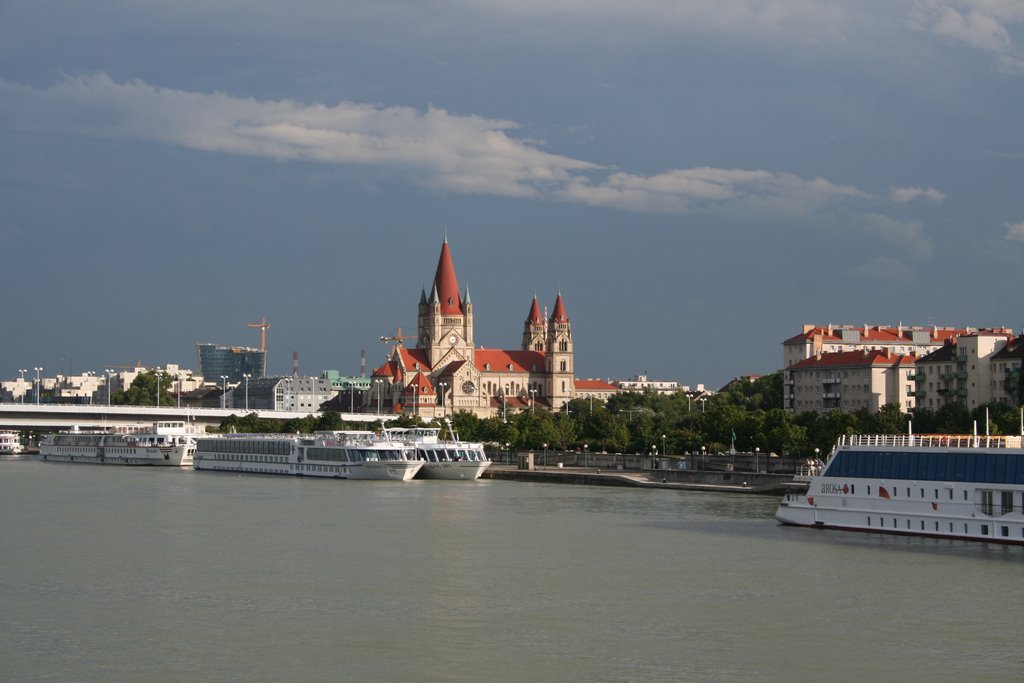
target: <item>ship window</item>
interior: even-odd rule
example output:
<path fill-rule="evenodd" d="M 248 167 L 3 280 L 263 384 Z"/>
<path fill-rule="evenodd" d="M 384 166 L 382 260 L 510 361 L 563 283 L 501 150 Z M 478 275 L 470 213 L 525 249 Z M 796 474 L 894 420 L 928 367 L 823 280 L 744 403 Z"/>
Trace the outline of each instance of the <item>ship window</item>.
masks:
<path fill-rule="evenodd" d="M 893 528 L 897 528 L 897 519 L 895 518 L 893 518 Z"/>
<path fill-rule="evenodd" d="M 1009 535 L 1009 527 L 1007 526 L 1000 526 L 1000 536 L 1004 537 L 1008 537 Z"/>
<path fill-rule="evenodd" d="M 985 524 L 981 524 L 983 525 L 980 525 L 981 533 L 983 535 L 988 535 L 989 533 L 989 525 Z"/>
<path fill-rule="evenodd" d="M 911 498 L 911 491 L 910 487 L 907 487 L 906 489 L 908 499 L 910 496 Z"/>
<path fill-rule="evenodd" d="M 963 492 L 964 496 L 964 500 L 967 501 L 968 499 L 968 490 L 966 489 L 965 488 Z"/>
<path fill-rule="evenodd" d="M 867 518 L 867 526 L 869 526 L 870 527 L 872 523 L 871 522 L 871 518 L 869 515 Z"/>
<path fill-rule="evenodd" d="M 854 495 L 855 491 L 855 485 L 851 484 L 850 487 L 850 494 L 853 495 Z"/>
<path fill-rule="evenodd" d="M 923 499 L 925 496 L 925 491 L 922 487 L 920 490 L 920 497 Z"/>
<path fill-rule="evenodd" d="M 870 496 L 871 494 L 871 487 L 869 484 L 867 487 L 867 495 Z"/>
<path fill-rule="evenodd" d="M 1001 514 L 1008 514 L 1013 512 L 1013 502 L 1014 496 L 1012 491 L 1001 491 Z"/>
<path fill-rule="evenodd" d="M 925 524 L 924 520 L 921 520 L 920 523 L 920 527 L 923 532 L 925 529 Z"/>

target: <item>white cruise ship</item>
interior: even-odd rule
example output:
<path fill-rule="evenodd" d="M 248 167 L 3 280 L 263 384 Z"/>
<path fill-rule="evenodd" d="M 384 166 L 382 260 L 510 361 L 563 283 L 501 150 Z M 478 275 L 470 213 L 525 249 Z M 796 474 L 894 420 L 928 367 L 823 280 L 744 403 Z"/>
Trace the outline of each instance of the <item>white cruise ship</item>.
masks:
<path fill-rule="evenodd" d="M 14 431 L 0 431 L 0 455 L 19 455 L 25 450 L 20 441 L 20 436 L 18 432 Z"/>
<path fill-rule="evenodd" d="M 197 437 L 203 433 L 190 423 L 183 421 L 160 421 L 147 425 L 120 427 L 108 430 L 90 431 L 73 430 L 45 435 L 39 444 L 39 459 L 49 461 L 94 464 L 143 465 L 188 467 L 192 466 Z"/>
<path fill-rule="evenodd" d="M 406 443 L 415 449 L 415 457 L 424 464 L 416 477 L 424 479 L 477 480 L 492 462 L 487 457 L 482 444 L 461 441 L 452 433 L 452 440 L 446 441 L 439 439 L 439 428 L 421 427 L 411 428 L 386 428 L 385 435 L 390 439 Z M 450 422 L 448 428 L 451 433 Z"/>
<path fill-rule="evenodd" d="M 423 465 L 415 459 L 413 449 L 401 443 L 386 441 L 367 431 L 331 431 L 305 435 L 261 434 L 231 434 L 199 439 L 194 464 L 196 470 L 221 471 L 369 480 L 411 480 Z"/>
<path fill-rule="evenodd" d="M 1024 453 L 1021 436 L 905 435 L 856 435 L 841 437 L 827 462 L 796 479 L 806 483 L 806 492 L 785 494 L 775 515 L 783 524 L 882 533 L 927 536 L 1018 544 L 1024 544 Z"/>

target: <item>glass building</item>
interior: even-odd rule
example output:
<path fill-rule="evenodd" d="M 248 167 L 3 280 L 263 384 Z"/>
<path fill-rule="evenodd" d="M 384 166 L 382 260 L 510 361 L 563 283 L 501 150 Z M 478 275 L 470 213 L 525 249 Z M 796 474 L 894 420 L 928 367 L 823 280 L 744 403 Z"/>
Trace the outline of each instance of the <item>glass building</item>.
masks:
<path fill-rule="evenodd" d="M 229 382 L 235 384 L 243 382 L 243 375 L 248 374 L 254 379 L 266 377 L 266 352 L 257 349 L 244 347 L 229 347 L 206 343 L 198 343 L 197 347 L 200 372 L 206 381 L 218 383 L 223 376 L 227 376 Z"/>

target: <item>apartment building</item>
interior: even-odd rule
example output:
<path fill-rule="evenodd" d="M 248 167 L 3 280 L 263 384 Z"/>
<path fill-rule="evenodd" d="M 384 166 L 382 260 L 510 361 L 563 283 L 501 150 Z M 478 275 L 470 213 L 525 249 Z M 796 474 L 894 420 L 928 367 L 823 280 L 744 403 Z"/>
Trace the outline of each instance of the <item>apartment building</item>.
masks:
<path fill-rule="evenodd" d="M 816 412 L 822 414 L 835 410 L 850 412 L 863 409 L 873 412 L 890 403 L 899 405 L 901 410 L 910 411 L 915 407 L 914 364 L 916 357 L 912 355 L 895 354 L 887 350 L 862 350 L 818 354 L 790 365 L 784 369 L 784 408 L 791 413 Z"/>
<path fill-rule="evenodd" d="M 1014 339 L 1008 330 L 992 330 L 963 335 L 946 343 L 942 347 L 917 360 L 915 378 L 915 395 L 918 406 L 934 410 L 951 403 L 960 403 L 970 410 L 987 403 L 998 402 L 1018 406 L 1020 397 L 1019 389 L 1021 358 L 1024 347 L 1020 337 Z"/>

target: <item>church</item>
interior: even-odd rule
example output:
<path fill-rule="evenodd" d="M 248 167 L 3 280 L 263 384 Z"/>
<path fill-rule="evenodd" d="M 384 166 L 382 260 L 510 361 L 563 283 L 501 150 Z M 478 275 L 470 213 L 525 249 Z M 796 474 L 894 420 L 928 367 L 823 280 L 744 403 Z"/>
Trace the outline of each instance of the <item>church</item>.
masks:
<path fill-rule="evenodd" d="M 394 411 L 429 419 L 467 410 L 479 417 L 504 416 L 513 412 L 537 407 L 555 411 L 563 408 L 574 396 L 573 343 L 570 324 L 561 293 L 557 295 L 551 315 L 545 320 L 535 295 L 523 327 L 521 348 L 513 350 L 478 349 L 474 343 L 473 304 L 467 287 L 464 295 L 460 292 L 448 242 L 445 237 L 430 293 L 420 290 L 415 348 L 407 348 L 400 333 L 393 339 L 394 344 L 385 363 L 374 370 L 367 402 L 369 408 L 377 398 Z"/>

